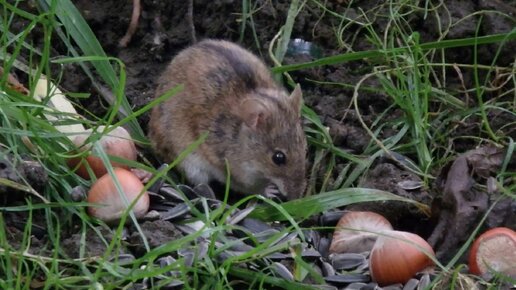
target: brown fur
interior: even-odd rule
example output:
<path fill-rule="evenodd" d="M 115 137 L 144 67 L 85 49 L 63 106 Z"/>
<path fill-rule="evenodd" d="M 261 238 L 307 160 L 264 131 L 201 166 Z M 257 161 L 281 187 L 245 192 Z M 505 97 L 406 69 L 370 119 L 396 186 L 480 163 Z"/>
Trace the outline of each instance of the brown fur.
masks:
<path fill-rule="evenodd" d="M 283 195 L 290 199 L 299 197 L 303 192 L 306 184 L 305 169 L 306 140 L 300 122 L 300 110 L 302 99 L 299 85 L 291 96 L 273 80 L 267 67 L 258 58 L 239 46 L 228 41 L 205 40 L 182 51 L 174 58 L 159 80 L 156 96 L 160 96 L 180 83 L 184 85 L 184 90 L 153 109 L 149 126 L 149 136 L 156 152 L 167 162 L 172 161 L 204 132 L 209 132 L 205 142 L 182 162 L 179 166 L 191 183 L 206 183 L 211 180 L 225 181 L 225 159 L 228 160 L 231 172 L 231 185 L 235 190 L 250 194 L 263 194 L 267 185 L 272 184 L 276 185 Z M 272 156 L 276 150 L 280 150 L 286 154 L 286 164 L 278 165 L 273 162 Z"/>

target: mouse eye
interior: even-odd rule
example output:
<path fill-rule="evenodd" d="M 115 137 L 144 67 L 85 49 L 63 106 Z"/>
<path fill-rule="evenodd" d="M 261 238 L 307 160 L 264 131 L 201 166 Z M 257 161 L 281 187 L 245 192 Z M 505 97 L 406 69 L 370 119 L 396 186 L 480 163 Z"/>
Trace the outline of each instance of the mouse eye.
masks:
<path fill-rule="evenodd" d="M 286 158 L 285 154 L 281 151 L 275 151 L 272 157 L 273 162 L 277 165 L 282 165 L 286 163 Z"/>

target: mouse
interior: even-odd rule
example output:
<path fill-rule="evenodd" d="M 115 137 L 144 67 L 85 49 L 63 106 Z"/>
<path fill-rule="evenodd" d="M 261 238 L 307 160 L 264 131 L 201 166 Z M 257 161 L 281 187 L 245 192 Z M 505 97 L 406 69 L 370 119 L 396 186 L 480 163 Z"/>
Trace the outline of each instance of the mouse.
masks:
<path fill-rule="evenodd" d="M 159 158 L 168 163 L 172 162 L 190 145 L 206 133 L 205 141 L 182 160 L 177 166 L 189 182 L 195 185 L 208 184 L 213 181 L 225 184 L 227 168 L 229 168 L 230 187 L 234 191 L 245 194 L 257 194 L 278 197 L 283 200 L 299 199 L 303 194 L 306 186 L 306 160 L 307 142 L 302 125 L 301 112 L 303 102 L 302 91 L 298 83 L 291 93 L 274 80 L 271 72 L 264 62 L 248 50 L 237 44 L 226 40 L 206 39 L 183 49 L 170 62 L 158 80 L 155 97 L 161 96 L 181 83 L 184 89 L 152 108 L 148 130 L 148 136 L 154 151 Z"/>

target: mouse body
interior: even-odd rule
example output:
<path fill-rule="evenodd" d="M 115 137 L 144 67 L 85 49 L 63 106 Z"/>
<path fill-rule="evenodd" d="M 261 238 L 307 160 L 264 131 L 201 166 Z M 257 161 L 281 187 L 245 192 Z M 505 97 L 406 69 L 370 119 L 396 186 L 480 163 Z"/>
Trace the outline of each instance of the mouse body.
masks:
<path fill-rule="evenodd" d="M 168 163 L 176 159 L 180 153 L 199 138 L 205 132 L 209 133 L 204 142 L 177 165 L 191 184 L 206 184 L 214 180 L 225 183 L 226 179 L 226 159 L 230 169 L 230 185 L 233 190 L 247 194 L 268 194 L 272 192 L 278 193 L 285 199 L 295 199 L 302 195 L 306 186 L 306 140 L 301 121 L 302 93 L 299 84 L 290 94 L 274 80 L 269 70 L 263 62 L 249 51 L 234 43 L 221 40 L 204 40 L 183 50 L 174 57 L 159 79 L 155 95 L 157 97 L 180 84 L 184 86 L 182 91 L 172 96 L 152 109 L 149 127 L 149 138 L 154 149 L 158 156 Z"/>

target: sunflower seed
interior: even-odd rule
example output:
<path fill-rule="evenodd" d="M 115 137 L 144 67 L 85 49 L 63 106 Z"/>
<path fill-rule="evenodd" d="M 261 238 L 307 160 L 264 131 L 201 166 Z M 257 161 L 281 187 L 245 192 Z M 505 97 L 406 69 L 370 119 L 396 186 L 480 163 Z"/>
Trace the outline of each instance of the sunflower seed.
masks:
<path fill-rule="evenodd" d="M 362 288 L 368 285 L 366 283 L 356 282 L 357 283 L 352 283 L 345 287 L 344 290 L 359 290 L 364 289 Z"/>
<path fill-rule="evenodd" d="M 312 248 L 306 248 L 301 254 L 303 258 L 313 259 L 317 259 L 321 258 L 321 257 L 320 253 Z"/>
<path fill-rule="evenodd" d="M 322 257 L 328 257 L 329 253 L 330 241 L 331 240 L 326 237 L 321 237 L 320 241 L 319 239 L 319 244 L 317 248 Z"/>
<path fill-rule="evenodd" d="M 418 168 L 415 162 L 409 158 L 401 154 L 394 151 L 389 150 L 388 153 L 390 154 L 386 154 L 383 156 L 396 162 L 402 166 L 413 170 L 417 173 Z"/>
<path fill-rule="evenodd" d="M 160 289 L 166 290 L 170 290 L 183 289 L 184 281 L 174 279 L 172 281 L 165 285 L 160 286 Z"/>
<path fill-rule="evenodd" d="M 164 178 L 160 178 L 149 187 L 149 191 L 156 192 L 160 192 L 160 189 L 163 187 L 164 183 Z M 157 173 L 163 172 L 164 171 L 168 168 L 168 164 L 164 163 L 157 169 Z M 151 179 L 156 176 L 154 175 L 152 175 Z"/>
<path fill-rule="evenodd" d="M 292 258 L 291 254 L 279 253 L 280 252 L 275 252 L 265 256 L 269 259 L 274 260 L 281 260 L 292 259 Z"/>
<path fill-rule="evenodd" d="M 403 290 L 415 290 L 417 288 L 419 281 L 419 280 L 413 278 L 406 282 L 403 288 Z"/>
<path fill-rule="evenodd" d="M 155 191 L 148 191 L 150 190 L 147 191 L 152 201 L 156 200 L 161 201 L 167 200 L 166 199 L 163 195 L 153 192 Z"/>
<path fill-rule="evenodd" d="M 142 219 L 143 220 L 150 221 L 154 221 L 160 219 L 161 215 L 160 212 L 159 212 L 155 210 L 149 210 Z"/>
<path fill-rule="evenodd" d="M 209 248 L 210 242 L 205 239 L 201 239 L 196 248 L 197 250 L 197 258 L 199 259 L 203 259 L 207 256 Z"/>
<path fill-rule="evenodd" d="M 179 203 L 176 202 L 173 202 L 165 200 L 161 200 L 151 204 L 150 209 L 153 210 L 162 211 L 166 211 L 175 206 Z"/>
<path fill-rule="evenodd" d="M 315 289 L 320 290 L 338 290 L 338 288 L 332 285 L 309 285 Z"/>
<path fill-rule="evenodd" d="M 285 279 L 290 281 L 294 281 L 294 278 L 292 273 L 288 270 L 286 266 L 280 263 L 276 262 L 274 262 L 271 267 L 273 271 L 281 277 Z"/>
<path fill-rule="evenodd" d="M 428 274 L 424 274 L 420 279 L 419 283 L 417 287 L 418 290 L 426 289 L 430 283 L 431 282 L 430 275 Z"/>
<path fill-rule="evenodd" d="M 216 199 L 215 193 L 213 191 L 208 185 L 204 184 L 199 184 L 193 188 L 193 192 L 195 192 L 196 193 L 198 197 L 204 197 L 208 199 Z"/>
<path fill-rule="evenodd" d="M 247 244 L 240 239 L 239 239 L 232 237 L 227 237 L 227 239 L 225 242 L 225 244 L 222 244 L 221 247 L 224 246 L 228 247 L 229 250 L 237 251 L 242 252 L 246 252 L 250 251 L 254 249 L 255 248 Z"/>
<path fill-rule="evenodd" d="M 403 286 L 402 284 L 398 283 L 397 284 L 389 285 L 382 288 L 384 290 L 402 290 Z"/>
<path fill-rule="evenodd" d="M 354 269 L 366 262 L 366 258 L 362 255 L 361 254 L 349 253 L 341 253 L 339 254 L 330 254 L 329 259 L 336 270 L 349 270 Z"/>
<path fill-rule="evenodd" d="M 142 290 L 149 289 L 147 285 L 148 283 L 148 279 L 146 278 L 144 278 L 141 283 L 135 283 L 130 286 L 127 290 Z"/>
<path fill-rule="evenodd" d="M 422 181 L 410 180 L 404 180 L 397 183 L 397 185 L 401 188 L 405 190 L 415 190 L 420 188 L 423 187 L 424 183 Z"/>
<path fill-rule="evenodd" d="M 155 192 L 157 192 L 168 200 L 175 201 L 185 201 L 184 194 L 183 194 L 169 185 L 165 185 L 158 189 L 160 190 Z"/>
<path fill-rule="evenodd" d="M 250 214 L 256 207 L 257 206 L 251 206 L 241 210 L 239 210 L 234 214 L 229 217 L 226 222 L 227 224 L 232 225 L 238 224 L 240 222 Z"/>
<path fill-rule="evenodd" d="M 263 242 L 269 239 L 274 236 L 278 236 L 277 239 L 276 243 L 287 235 L 287 233 L 282 233 L 284 234 L 278 235 L 280 231 L 271 227 L 267 224 L 258 220 L 250 218 L 245 218 L 240 224 L 242 228 L 233 230 L 233 234 L 237 237 L 242 238 L 247 238 L 251 236 L 259 242 Z M 250 242 L 253 240 L 251 239 L 246 240 Z"/>
<path fill-rule="evenodd" d="M 340 285 L 343 286 L 351 283 L 362 282 L 368 282 L 370 281 L 370 277 L 362 274 L 351 273 L 347 273 L 347 274 L 340 275 L 336 275 L 325 277 L 324 276 L 325 281 L 336 285 Z"/>
<path fill-rule="evenodd" d="M 176 262 L 177 260 L 171 256 L 169 255 L 167 256 L 161 257 L 156 261 L 160 266 L 161 267 L 165 267 L 170 265 Z"/>
<path fill-rule="evenodd" d="M 356 268 L 355 271 L 358 272 L 362 273 L 365 272 L 369 269 L 369 260 L 366 258 L 363 263 Z"/>
<path fill-rule="evenodd" d="M 244 227 L 253 233 L 259 233 L 268 230 L 272 229 L 272 227 L 266 223 L 254 218 L 244 218 L 240 223 L 240 225 Z"/>
<path fill-rule="evenodd" d="M 237 257 L 245 254 L 248 252 L 236 251 L 226 250 L 222 252 L 217 256 L 217 258 L 218 262 L 222 263 L 226 260 L 233 257 Z"/>
<path fill-rule="evenodd" d="M 195 256 L 195 252 L 192 250 L 186 249 L 182 249 L 177 251 L 178 256 L 179 256 L 185 259 L 184 260 L 183 264 L 187 267 L 191 267 L 193 265 Z"/>
<path fill-rule="evenodd" d="M 194 199 L 200 196 L 190 187 L 186 185 L 182 184 L 179 185 L 177 185 L 177 190 L 184 194 L 184 196 L 190 200 Z"/>
<path fill-rule="evenodd" d="M 335 275 L 335 270 L 331 264 L 327 262 L 323 261 L 321 263 L 321 267 L 323 276 L 328 277 L 326 276 L 331 276 Z"/>
<path fill-rule="evenodd" d="M 121 266 L 131 264 L 135 259 L 135 257 L 131 254 L 119 254 L 119 255 L 110 259 L 110 262 L 116 262 L 118 266 L 119 265 Z"/>
<path fill-rule="evenodd" d="M 285 232 L 284 234 L 280 235 L 281 237 L 271 244 L 271 246 L 278 245 L 291 242 L 298 237 L 296 232 L 292 233 L 287 233 Z M 321 255 L 318 252 L 319 256 Z"/>
<path fill-rule="evenodd" d="M 278 244 L 278 240 L 279 241 L 286 236 L 287 236 L 287 233 L 283 233 L 279 235 L 279 237 L 277 237 L 279 233 L 280 233 L 278 230 L 274 229 L 271 228 L 271 229 L 261 232 L 254 234 L 254 237 L 260 242 L 264 242 L 274 236 L 276 236 L 277 238 L 276 242 L 272 243 L 272 245 L 277 244 Z"/>
<path fill-rule="evenodd" d="M 303 231 L 306 241 L 311 244 L 316 248 L 317 248 L 321 238 L 321 236 L 320 232 L 313 230 L 307 230 Z"/>
<path fill-rule="evenodd" d="M 377 283 L 373 282 L 371 282 L 365 285 L 365 286 L 360 289 L 362 290 L 381 290 L 383 289 L 379 287 Z"/>
<path fill-rule="evenodd" d="M 172 208 L 169 209 L 165 212 L 161 214 L 162 219 L 165 220 L 171 220 L 179 217 L 183 217 L 185 215 L 190 212 L 190 210 L 189 206 L 185 203 L 181 203 Z"/>
<path fill-rule="evenodd" d="M 327 212 L 322 214 L 319 218 L 319 224 L 322 226 L 335 226 L 345 212 L 346 211 L 330 211 L 332 212 Z"/>
<path fill-rule="evenodd" d="M 156 261 L 162 269 L 163 268 L 167 267 L 177 262 L 177 260 L 171 256 L 166 256 L 160 258 Z M 169 277 L 180 277 L 181 273 L 180 271 L 176 270 L 169 270 L 169 271 L 162 273 L 165 275 Z"/>
<path fill-rule="evenodd" d="M 191 234 L 196 233 L 201 230 L 204 225 L 205 225 L 204 222 L 200 221 L 194 221 L 196 222 L 191 222 L 187 224 L 177 224 L 176 227 L 178 229 L 182 232 L 187 235 Z M 205 235 L 207 234 L 202 234 Z"/>

